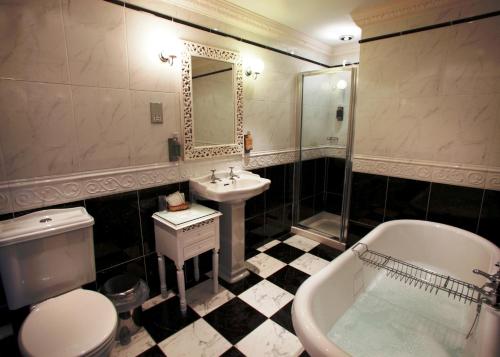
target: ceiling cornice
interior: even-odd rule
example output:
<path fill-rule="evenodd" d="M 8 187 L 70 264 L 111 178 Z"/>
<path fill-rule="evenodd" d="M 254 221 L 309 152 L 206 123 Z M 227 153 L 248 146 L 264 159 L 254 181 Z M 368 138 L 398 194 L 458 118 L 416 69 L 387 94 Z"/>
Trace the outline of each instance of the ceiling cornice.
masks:
<path fill-rule="evenodd" d="M 271 38 L 279 41 L 292 49 L 298 49 L 303 48 L 309 51 L 318 52 L 327 56 L 331 56 L 335 48 L 317 40 L 301 32 L 265 17 L 245 9 L 223 0 L 162 0 L 163 2 L 168 3 L 192 12 L 217 20 L 221 22 L 253 33 L 261 36 Z"/>
<path fill-rule="evenodd" d="M 377 5 L 366 6 L 356 9 L 351 13 L 352 18 L 358 26 L 362 28 L 376 23 L 383 22 L 403 17 L 407 17 L 426 11 L 439 8 L 452 8 L 471 1 L 469 0 L 390 0 Z"/>

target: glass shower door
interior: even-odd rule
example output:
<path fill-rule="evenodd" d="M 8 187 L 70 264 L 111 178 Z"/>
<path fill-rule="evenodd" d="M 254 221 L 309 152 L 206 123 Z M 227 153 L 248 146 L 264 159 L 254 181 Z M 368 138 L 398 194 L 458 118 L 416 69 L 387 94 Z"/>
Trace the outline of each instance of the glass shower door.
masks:
<path fill-rule="evenodd" d="M 346 183 L 350 176 L 350 159 L 352 136 L 352 120 L 355 68 L 343 68 L 330 70 L 308 72 L 301 74 L 300 160 L 297 171 L 296 182 L 295 222 L 298 227 L 314 231 L 328 237 L 344 242 L 344 218 L 348 210 L 346 196 Z"/>

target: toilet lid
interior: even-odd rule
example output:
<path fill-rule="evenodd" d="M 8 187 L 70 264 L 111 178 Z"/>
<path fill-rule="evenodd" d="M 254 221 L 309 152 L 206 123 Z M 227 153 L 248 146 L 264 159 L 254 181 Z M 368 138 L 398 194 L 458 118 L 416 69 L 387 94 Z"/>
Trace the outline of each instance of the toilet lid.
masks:
<path fill-rule="evenodd" d="M 110 336 L 115 333 L 117 322 L 117 313 L 111 301 L 101 294 L 88 290 L 78 289 L 40 303 L 34 308 L 24 322 L 20 331 L 19 340 L 21 351 L 28 355 L 53 356 L 79 356 L 93 351 L 109 340 Z"/>

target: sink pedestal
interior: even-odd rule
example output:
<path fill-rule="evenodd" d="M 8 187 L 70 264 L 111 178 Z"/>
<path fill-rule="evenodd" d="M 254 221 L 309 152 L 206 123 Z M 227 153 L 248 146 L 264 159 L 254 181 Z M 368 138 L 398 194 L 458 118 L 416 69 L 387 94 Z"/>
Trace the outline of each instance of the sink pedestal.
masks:
<path fill-rule="evenodd" d="M 219 202 L 219 210 L 223 214 L 220 220 L 220 271 L 219 276 L 224 280 L 230 283 L 235 283 L 250 274 L 245 267 L 245 214 L 244 209 L 245 205 L 245 201 L 262 193 L 268 189 L 271 183 L 270 179 L 262 178 L 256 174 L 246 171 L 240 171 L 236 172 L 236 177 L 231 176 L 233 172 L 220 175 L 214 178 L 215 172 L 213 171 L 212 175 L 208 175 L 197 178 L 190 178 L 190 192 L 194 197 L 198 196 L 201 198 Z"/>
<path fill-rule="evenodd" d="M 220 225 L 220 268 L 219 277 L 229 283 L 233 283 L 239 281 L 250 274 L 245 267 L 245 208 L 245 200 L 238 202 L 219 202 L 219 209 L 222 214 Z"/>

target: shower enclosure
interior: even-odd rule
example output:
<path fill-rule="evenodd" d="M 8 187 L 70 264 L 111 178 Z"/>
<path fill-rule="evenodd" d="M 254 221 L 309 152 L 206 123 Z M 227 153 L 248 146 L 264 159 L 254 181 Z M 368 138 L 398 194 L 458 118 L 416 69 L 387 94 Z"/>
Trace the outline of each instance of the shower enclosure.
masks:
<path fill-rule="evenodd" d="M 292 232 L 304 235 L 340 249 L 344 249 L 347 236 L 351 169 L 351 152 L 353 137 L 353 122 L 356 70 L 355 66 L 300 73 L 298 80 L 298 106 L 300 156 L 294 179 L 294 215 Z"/>

